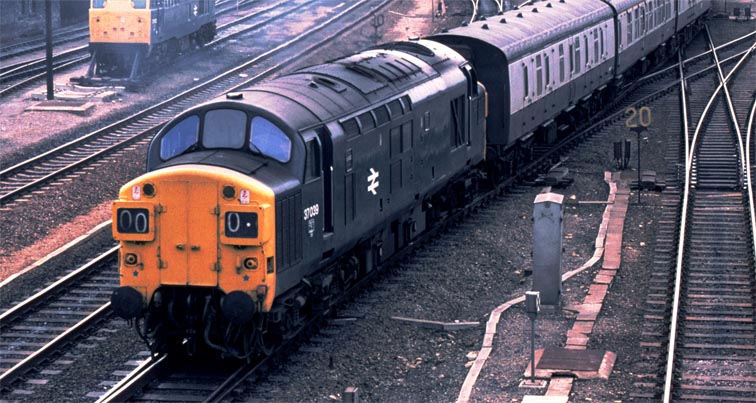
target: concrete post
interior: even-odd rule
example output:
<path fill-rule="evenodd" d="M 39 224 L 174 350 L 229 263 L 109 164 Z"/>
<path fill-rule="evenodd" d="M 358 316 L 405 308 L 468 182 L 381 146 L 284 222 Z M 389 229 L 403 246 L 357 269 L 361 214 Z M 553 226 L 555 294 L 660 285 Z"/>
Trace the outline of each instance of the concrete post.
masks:
<path fill-rule="evenodd" d="M 533 291 L 540 291 L 540 302 L 542 306 L 551 306 L 556 308 L 560 305 L 561 285 L 562 228 L 562 209 L 563 195 L 552 193 L 541 193 L 535 197 L 533 217 Z"/>

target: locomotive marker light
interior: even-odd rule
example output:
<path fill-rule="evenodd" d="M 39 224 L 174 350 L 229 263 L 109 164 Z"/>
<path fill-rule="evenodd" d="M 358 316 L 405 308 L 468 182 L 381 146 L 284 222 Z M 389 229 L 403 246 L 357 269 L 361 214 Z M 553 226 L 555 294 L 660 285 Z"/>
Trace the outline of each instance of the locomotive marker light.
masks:
<path fill-rule="evenodd" d="M 540 292 L 540 300 L 543 305 L 556 309 L 560 305 L 561 285 L 562 224 L 562 203 L 565 196 L 551 192 L 537 195 L 534 202 L 533 219 L 533 290 Z"/>
<path fill-rule="evenodd" d="M 535 321 L 540 310 L 540 293 L 537 291 L 527 291 L 525 297 L 525 304 L 526 312 L 531 321 L 531 384 L 535 384 Z"/>
<path fill-rule="evenodd" d="M 638 180 L 637 184 L 638 188 L 638 204 L 641 204 L 641 192 L 642 188 L 641 181 L 641 133 L 647 130 L 647 127 L 651 125 L 652 120 L 650 107 L 644 106 L 637 109 L 633 107 L 626 109 L 627 118 L 626 121 L 626 127 L 635 132 L 637 136 L 638 148 L 638 168 L 637 166 L 638 174 Z"/>

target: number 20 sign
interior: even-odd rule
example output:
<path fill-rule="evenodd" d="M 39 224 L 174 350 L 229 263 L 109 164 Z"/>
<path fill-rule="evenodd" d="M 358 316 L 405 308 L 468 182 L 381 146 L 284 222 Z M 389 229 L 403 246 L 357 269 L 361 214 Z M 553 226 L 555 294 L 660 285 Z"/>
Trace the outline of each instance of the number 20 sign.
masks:
<path fill-rule="evenodd" d="M 627 128 L 635 128 L 639 126 L 646 128 L 650 126 L 652 122 L 651 111 L 649 107 L 645 106 L 638 108 L 637 110 L 634 106 L 629 108 L 625 111 L 627 118 L 625 123 Z"/>

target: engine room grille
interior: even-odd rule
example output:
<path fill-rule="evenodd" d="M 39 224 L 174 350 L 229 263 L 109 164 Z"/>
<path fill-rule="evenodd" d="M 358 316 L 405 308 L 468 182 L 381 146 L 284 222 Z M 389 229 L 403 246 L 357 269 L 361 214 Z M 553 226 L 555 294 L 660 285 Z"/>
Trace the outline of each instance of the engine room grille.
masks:
<path fill-rule="evenodd" d="M 284 198 L 276 202 L 276 242 L 278 267 L 278 271 L 282 271 L 291 266 L 297 263 L 302 259 L 303 251 L 302 239 L 303 233 L 303 220 L 301 219 L 302 207 L 301 194 L 300 192 Z"/>

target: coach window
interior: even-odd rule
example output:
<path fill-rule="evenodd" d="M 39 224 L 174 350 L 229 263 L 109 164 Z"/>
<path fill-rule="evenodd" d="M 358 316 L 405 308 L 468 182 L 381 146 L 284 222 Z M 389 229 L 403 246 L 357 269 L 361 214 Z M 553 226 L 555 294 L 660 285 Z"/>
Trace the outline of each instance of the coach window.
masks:
<path fill-rule="evenodd" d="M 622 49 L 623 44 L 622 42 L 623 38 L 622 31 L 622 24 L 620 20 L 620 23 L 617 24 L 617 28 L 618 30 L 616 34 L 617 36 L 617 40 L 619 43 L 619 48 Z"/>
<path fill-rule="evenodd" d="M 590 63 L 589 58 L 590 60 L 590 49 L 587 37 L 587 35 L 584 35 L 584 39 L 585 57 L 585 62 L 586 66 L 589 66 Z"/>
<path fill-rule="evenodd" d="M 550 82 L 550 60 L 548 54 L 544 54 L 544 58 L 545 78 L 545 84 L 547 89 L 549 88 Z"/>
<path fill-rule="evenodd" d="M 565 80 L 565 65 L 564 52 L 564 48 L 563 44 L 559 44 L 559 71 L 560 83 L 563 83 Z"/>
<path fill-rule="evenodd" d="M 581 71 L 581 56 L 580 41 L 578 36 L 575 41 L 575 73 L 580 73 Z"/>
<path fill-rule="evenodd" d="M 665 15 L 666 15 L 665 19 L 669 19 L 672 15 L 671 1 L 669 0 L 665 0 Z"/>
<path fill-rule="evenodd" d="M 575 70 L 574 65 L 574 44 L 570 43 L 568 51 L 569 51 L 569 61 L 570 73 L 574 75 Z"/>
<path fill-rule="evenodd" d="M 92 3 L 92 8 L 104 8 L 104 6 L 105 0 L 93 0 Z"/>
<path fill-rule="evenodd" d="M 535 59 L 536 63 L 536 91 L 539 97 L 542 93 L 543 89 L 542 66 L 542 60 L 541 55 L 536 55 Z"/>
<path fill-rule="evenodd" d="M 632 23 L 633 25 L 633 19 L 631 11 L 627 11 L 627 41 L 628 47 L 633 40 L 633 28 Z"/>
<path fill-rule="evenodd" d="M 639 26 L 640 19 L 639 18 L 639 10 L 637 7 L 634 11 L 634 15 L 635 21 L 634 20 L 635 26 L 634 28 L 635 32 L 635 38 L 637 39 L 641 34 Z"/>
<path fill-rule="evenodd" d="M 273 123 L 262 117 L 256 116 L 251 120 L 250 139 L 250 149 L 254 152 L 259 152 L 280 162 L 285 163 L 290 160 L 291 148 L 291 141 L 281 129 Z"/>
<path fill-rule="evenodd" d="M 142 9 L 146 8 L 146 0 L 132 0 L 133 7 L 136 9 Z"/>
<path fill-rule="evenodd" d="M 605 55 L 604 42 L 604 32 L 602 28 L 599 28 L 600 49 L 600 53 L 603 59 L 604 53 Z"/>
<path fill-rule="evenodd" d="M 197 143 L 199 130 L 199 124 L 200 120 L 198 116 L 194 115 L 183 120 L 171 128 L 160 140 L 160 156 L 162 160 L 167 160 L 181 154 Z"/>
<path fill-rule="evenodd" d="M 594 63 L 598 63 L 600 59 L 599 58 L 599 33 L 598 29 L 594 29 L 593 33 L 594 45 Z"/>
<path fill-rule="evenodd" d="M 529 83 L 528 70 L 527 65 L 523 64 L 522 66 L 523 74 L 523 98 L 526 100 L 529 94 Z"/>
<path fill-rule="evenodd" d="M 644 34 L 646 31 L 646 16 L 645 7 L 641 6 L 640 11 L 641 22 L 640 23 L 640 31 L 642 31 Z M 639 32 L 640 35 L 641 32 Z"/>
<path fill-rule="evenodd" d="M 205 115 L 203 126 L 202 143 L 203 147 L 212 149 L 217 148 L 222 148 L 239 149 L 243 147 L 246 135 L 246 126 L 247 116 L 245 112 L 235 109 L 218 109 L 209 111 Z"/>

